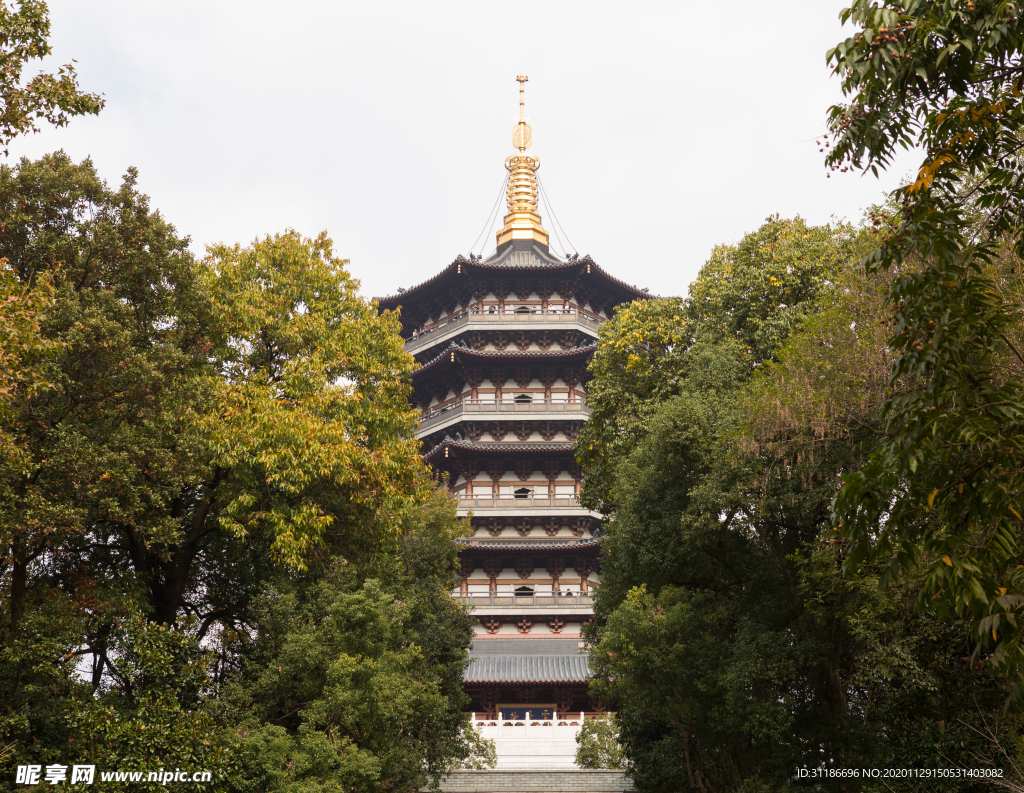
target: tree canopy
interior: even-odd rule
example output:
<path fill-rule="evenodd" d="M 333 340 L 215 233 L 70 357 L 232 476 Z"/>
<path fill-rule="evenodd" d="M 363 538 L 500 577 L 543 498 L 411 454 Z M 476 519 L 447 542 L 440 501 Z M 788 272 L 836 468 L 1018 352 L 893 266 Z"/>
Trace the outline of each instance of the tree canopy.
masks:
<path fill-rule="evenodd" d="M 0 146 L 6 156 L 9 142 L 18 135 L 38 131 L 39 122 L 44 121 L 57 126 L 65 126 L 73 116 L 99 113 L 106 101 L 99 95 L 84 93 L 78 86 L 76 70 L 72 64 L 64 64 L 54 73 L 40 72 L 27 80 L 22 77 L 26 65 L 52 54 L 49 42 L 50 24 L 48 6 L 41 0 L 17 0 L 16 6 L 5 1 L 0 3 Z"/>
<path fill-rule="evenodd" d="M 756 360 L 731 319 L 749 310 L 748 275 L 723 267 L 718 253 L 701 272 L 688 300 L 627 306 L 602 329 L 589 396 L 594 412 L 576 447 L 581 460 L 595 460 L 603 478 L 586 482 L 596 503 L 610 506 L 594 626 L 590 632 L 593 693 L 616 711 L 619 735 L 632 777 L 641 790 L 681 789 L 715 791 L 788 787 L 797 768 L 911 766 L 979 761 L 995 751 L 982 734 L 987 719 L 1013 742 L 1017 721 L 999 719 L 1006 686 L 971 664 L 968 624 L 942 624 L 915 609 L 917 578 L 887 590 L 878 586 L 886 565 L 875 562 L 856 580 L 842 577 L 845 546 L 833 532 L 831 503 L 839 476 L 865 462 L 884 430 L 882 406 L 891 394 L 887 276 L 865 274 L 858 261 L 874 245 L 875 231 L 842 226 L 814 228 L 812 238 L 833 240 L 792 265 L 791 279 L 813 283 L 796 318 L 781 294 L 771 299 L 785 318 L 775 322 L 766 309 L 760 326 L 782 329 Z M 726 295 L 711 322 L 703 321 L 706 294 Z M 772 218 L 749 238 L 768 236 L 782 221 Z M 813 782 L 826 788 L 851 784 L 847 779 Z M 824 267 L 816 256 L 826 256 L 829 278 L 813 279 Z M 659 342 L 677 328 L 672 347 Z"/>
<path fill-rule="evenodd" d="M 20 367 L 1 396 L 4 455 L 0 460 L 0 570 L 3 642 L 1 741 L 15 741 L 19 760 L 203 767 L 216 771 L 219 788 L 298 789 L 330 779 L 344 788 L 411 790 L 485 748 L 471 737 L 459 685 L 470 636 L 467 617 L 450 599 L 458 527 L 449 498 L 436 490 L 419 455 L 408 398 L 413 360 L 403 349 L 397 317 L 366 302 L 325 234 L 310 240 L 290 231 L 241 246 L 211 248 L 202 260 L 138 190 L 133 170 L 116 190 L 99 179 L 91 162 L 74 163 L 61 153 L 0 168 L 0 249 L 15 298 L 1 309 L 7 356 Z M 298 764 L 295 774 L 246 762 L 264 740 L 283 764 Z M 317 646 L 316 658 L 299 651 Z"/>
<path fill-rule="evenodd" d="M 844 564 L 851 572 L 866 559 L 890 558 L 889 575 L 921 565 L 927 572 L 920 594 L 945 614 L 968 617 L 973 625 L 976 655 L 1019 682 L 1024 671 L 1019 612 L 1024 596 L 1024 552 L 1021 548 L 1024 434 L 1022 323 L 1018 264 L 1021 253 L 1022 127 L 1020 52 L 1023 30 L 1015 2 L 854 2 L 842 17 L 861 29 L 827 54 L 849 100 L 829 112 L 834 143 L 827 161 L 839 170 L 886 168 L 897 146 L 920 146 L 925 158 L 915 180 L 895 192 L 896 212 L 876 218 L 883 235 L 865 261 L 868 272 L 891 272 L 889 303 L 894 323 L 889 343 L 897 355 L 890 380 L 908 385 L 885 403 L 886 439 L 857 472 L 848 475 L 836 502 L 837 522 L 851 547 Z"/>

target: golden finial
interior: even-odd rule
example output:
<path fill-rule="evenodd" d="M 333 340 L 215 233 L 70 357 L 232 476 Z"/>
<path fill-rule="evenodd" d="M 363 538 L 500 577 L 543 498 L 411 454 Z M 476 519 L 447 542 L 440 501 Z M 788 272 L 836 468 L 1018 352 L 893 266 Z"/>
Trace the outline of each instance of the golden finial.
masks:
<path fill-rule="evenodd" d="M 513 146 L 519 150 L 519 154 L 507 157 L 505 165 L 509 173 L 507 193 L 507 213 L 504 219 L 504 226 L 497 234 L 497 247 L 517 240 L 531 240 L 548 247 L 549 233 L 541 226 L 541 218 L 538 212 L 538 192 L 536 172 L 539 167 L 539 159 L 526 154 L 526 150 L 532 146 L 532 130 L 525 118 L 524 90 L 528 77 L 521 74 L 515 79 L 519 82 L 520 104 L 520 120 L 513 132 Z"/>
<path fill-rule="evenodd" d="M 520 85 L 519 91 L 520 95 L 520 119 L 519 123 L 513 132 L 513 146 L 518 149 L 522 153 L 532 145 L 532 129 L 526 122 L 525 118 L 524 101 L 524 87 L 529 78 L 524 75 L 520 75 L 516 78 Z"/>

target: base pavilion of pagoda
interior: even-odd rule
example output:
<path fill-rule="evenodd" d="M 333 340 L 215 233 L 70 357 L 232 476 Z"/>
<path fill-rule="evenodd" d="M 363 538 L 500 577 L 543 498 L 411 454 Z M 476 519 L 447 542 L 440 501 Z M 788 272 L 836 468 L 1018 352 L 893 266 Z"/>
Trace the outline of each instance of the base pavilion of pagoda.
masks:
<path fill-rule="evenodd" d="M 508 157 L 507 211 L 494 254 L 486 258 L 460 256 L 428 281 L 378 301 L 380 310 L 399 310 L 407 349 L 421 366 L 413 375 L 413 401 L 421 413 L 419 436 L 426 461 L 437 471 L 446 473 L 461 516 L 471 521 L 473 532 L 461 553 L 461 585 L 452 595 L 471 605 L 476 622 L 472 656 L 464 684 L 480 726 L 494 725 L 499 712 L 510 725 L 530 713 L 532 719 L 571 718 L 604 711 L 588 694 L 588 667 L 580 630 L 593 616 L 592 593 L 600 581 L 601 516 L 578 502 L 582 473 L 573 456 L 572 443 L 591 410 L 587 403 L 588 365 L 595 351 L 598 329 L 619 305 L 647 295 L 611 276 L 588 256 L 561 258 L 551 253 L 538 210 L 537 158 L 526 154 L 532 134 L 523 119 L 513 135 L 518 153 Z"/>

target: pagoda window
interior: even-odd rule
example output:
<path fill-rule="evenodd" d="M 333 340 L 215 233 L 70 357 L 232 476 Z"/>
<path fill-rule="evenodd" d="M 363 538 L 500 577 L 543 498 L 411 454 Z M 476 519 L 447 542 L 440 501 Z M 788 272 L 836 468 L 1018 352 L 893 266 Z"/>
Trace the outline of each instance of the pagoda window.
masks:
<path fill-rule="evenodd" d="M 533 490 L 530 488 L 523 487 L 515 490 L 513 494 L 515 499 L 525 499 L 531 497 L 533 494 Z"/>
<path fill-rule="evenodd" d="M 520 597 L 532 597 L 534 594 L 534 588 L 527 586 L 521 586 L 514 589 L 515 596 Z"/>
<path fill-rule="evenodd" d="M 533 399 L 531 395 L 523 393 L 525 394 L 519 394 L 514 397 L 514 402 L 518 404 L 528 404 L 532 403 Z"/>
<path fill-rule="evenodd" d="M 528 306 L 522 305 L 515 309 L 515 313 L 520 314 L 530 314 L 532 309 Z"/>

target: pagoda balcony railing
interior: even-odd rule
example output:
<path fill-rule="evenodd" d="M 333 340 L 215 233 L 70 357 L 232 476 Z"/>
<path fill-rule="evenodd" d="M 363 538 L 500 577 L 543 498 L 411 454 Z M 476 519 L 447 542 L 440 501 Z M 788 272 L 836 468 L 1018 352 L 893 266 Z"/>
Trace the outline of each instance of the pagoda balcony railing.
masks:
<path fill-rule="evenodd" d="M 552 593 L 547 594 L 517 595 L 509 594 L 482 594 L 456 595 L 452 598 L 465 605 L 480 608 L 490 609 L 541 608 L 558 609 L 562 608 L 577 609 L 590 609 L 593 605 L 593 599 L 590 594 L 556 595 Z"/>
<path fill-rule="evenodd" d="M 468 326 L 478 326 L 483 329 L 504 329 L 521 328 L 525 325 L 534 326 L 544 330 L 546 326 L 552 329 L 562 328 L 574 324 L 594 332 L 607 319 L 581 309 L 559 309 L 530 312 L 482 312 L 477 309 L 468 310 L 444 319 L 429 327 L 415 332 L 413 336 L 406 338 L 405 350 L 411 353 L 447 339 Z"/>
<path fill-rule="evenodd" d="M 504 495 L 496 497 L 490 494 L 467 496 L 461 493 L 458 502 L 458 509 L 463 510 L 496 509 L 568 509 L 579 510 L 584 509 L 576 496 L 521 496 Z"/>
<path fill-rule="evenodd" d="M 528 402 L 501 401 L 503 402 L 462 399 L 438 409 L 432 410 L 420 418 L 420 433 L 461 416 L 485 418 L 492 419 L 499 416 L 528 417 L 541 419 L 550 415 L 561 416 L 568 414 L 589 415 L 592 410 L 581 396 L 574 400 L 561 402 L 548 400 Z"/>

